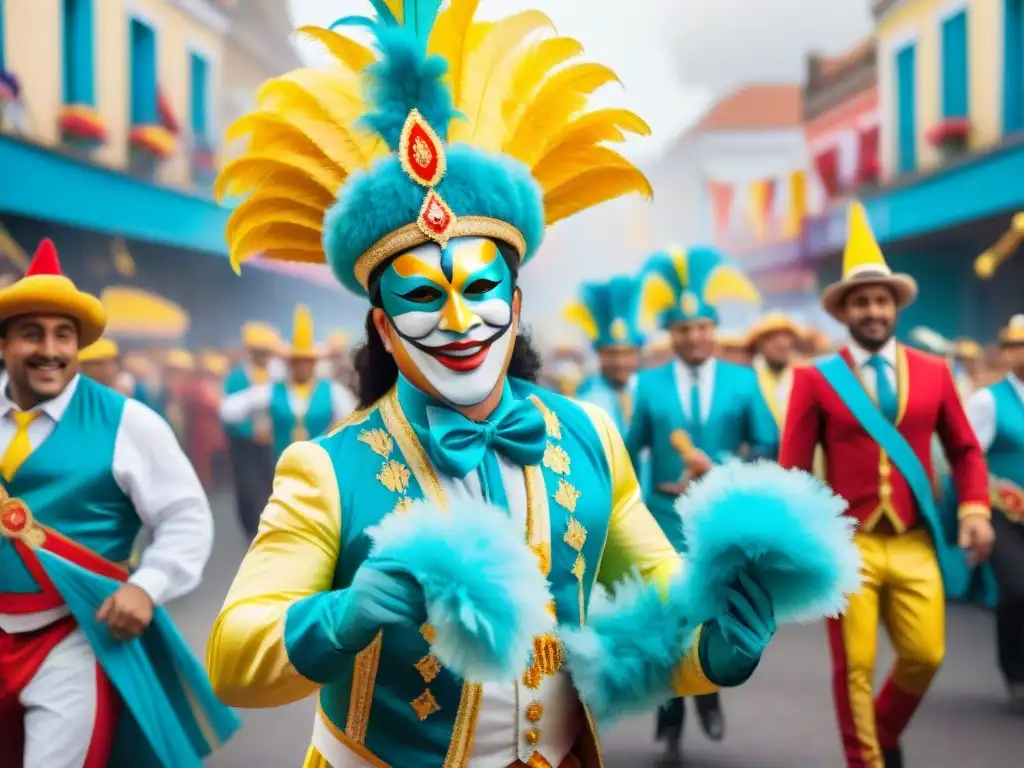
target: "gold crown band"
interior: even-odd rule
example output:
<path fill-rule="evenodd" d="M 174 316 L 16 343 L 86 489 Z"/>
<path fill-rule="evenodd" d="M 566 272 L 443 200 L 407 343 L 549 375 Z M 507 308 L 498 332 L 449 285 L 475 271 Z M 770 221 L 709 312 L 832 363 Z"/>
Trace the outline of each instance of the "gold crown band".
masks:
<path fill-rule="evenodd" d="M 354 275 L 361 286 L 367 290 L 370 276 L 378 267 L 392 257 L 425 243 L 433 241 L 425 235 L 420 226 L 415 222 L 406 225 L 386 235 L 361 254 L 354 267 Z M 519 230 L 506 222 L 483 216 L 462 216 L 457 218 L 449 237 L 485 237 L 503 241 L 515 249 L 521 261 L 526 253 L 525 239 Z"/>

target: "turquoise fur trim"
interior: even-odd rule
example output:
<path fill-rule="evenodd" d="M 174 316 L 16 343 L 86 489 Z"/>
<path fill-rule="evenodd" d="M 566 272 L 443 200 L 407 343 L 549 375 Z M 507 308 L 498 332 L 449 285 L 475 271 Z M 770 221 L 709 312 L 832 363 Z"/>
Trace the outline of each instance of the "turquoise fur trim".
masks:
<path fill-rule="evenodd" d="M 367 294 L 352 273 L 359 256 L 384 236 L 417 220 L 427 191 L 404 173 L 396 154 L 378 160 L 370 170 L 352 175 L 325 217 L 323 244 L 327 259 L 337 279 L 353 293 Z M 436 189 L 456 216 L 484 216 L 512 225 L 523 235 L 526 245 L 523 263 L 533 256 L 542 241 L 545 222 L 542 191 L 525 165 L 508 156 L 488 154 L 462 143 L 446 146 L 447 171 Z M 375 28 L 383 60 L 368 67 L 372 80 L 370 92 L 376 109 L 362 120 L 393 149 L 397 150 L 401 130 L 410 111 L 417 108 L 441 139 L 445 140 L 449 121 L 458 116 L 453 110 L 450 89 L 441 81 L 448 68 L 442 57 L 425 57 L 424 48 L 411 31 L 401 28 Z"/>
<path fill-rule="evenodd" d="M 536 558 L 524 544 L 521 533 L 502 510 L 480 503 L 457 503 L 442 512 L 432 504 L 419 502 L 403 513 L 389 515 L 379 525 L 365 532 L 374 542 L 370 557 L 404 562 L 412 576 L 422 585 L 426 599 L 428 620 L 436 631 L 436 640 L 430 649 L 443 666 L 463 678 L 481 682 L 506 681 L 519 676 L 529 665 L 534 636 L 552 630 L 552 620 L 545 608 L 550 599 L 547 582 L 537 567 Z"/>
<path fill-rule="evenodd" d="M 654 706 L 670 696 L 671 672 L 686 654 L 698 626 L 725 613 L 728 591 L 740 571 L 745 570 L 770 594 L 779 624 L 837 615 L 860 585 L 860 558 L 853 540 L 854 521 L 842 515 L 847 504 L 811 475 L 766 462 L 745 465 L 734 462 L 713 470 L 678 501 L 689 549 L 684 571 L 670 587 L 668 600 L 662 603 L 657 587 L 640 584 L 635 577 L 620 584 L 611 603 L 592 611 L 586 628 L 562 631 L 570 669 L 578 692 L 602 725 L 626 714 Z"/>

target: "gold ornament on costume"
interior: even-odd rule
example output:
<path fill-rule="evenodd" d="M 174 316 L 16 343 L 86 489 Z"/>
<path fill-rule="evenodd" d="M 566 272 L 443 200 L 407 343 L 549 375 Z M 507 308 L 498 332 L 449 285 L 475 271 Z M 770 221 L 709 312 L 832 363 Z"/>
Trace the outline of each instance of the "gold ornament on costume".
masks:
<path fill-rule="evenodd" d="M 1017 484 L 1005 479 L 993 477 L 990 480 L 990 494 L 992 507 L 1001 511 L 1012 523 L 1024 523 L 1024 490 Z"/>
<path fill-rule="evenodd" d="M 543 458 L 543 466 L 560 475 L 565 475 L 569 473 L 570 469 L 570 458 L 563 448 L 548 442 Z"/>
<path fill-rule="evenodd" d="M 610 332 L 611 338 L 615 341 L 621 342 L 628 339 L 628 327 L 625 321 L 621 318 L 616 318 L 610 326 Z"/>
<path fill-rule="evenodd" d="M 33 515 L 27 504 L 20 499 L 10 497 L 5 489 L 0 486 L 0 536 L 7 539 L 20 541 L 31 549 L 36 549 L 45 543 L 46 534 L 36 523 Z"/>
<path fill-rule="evenodd" d="M 680 299 L 680 308 L 682 313 L 687 316 L 695 316 L 699 310 L 699 301 L 696 296 L 696 295 L 688 291 L 683 293 Z"/>
<path fill-rule="evenodd" d="M 378 480 L 390 491 L 397 493 L 404 493 L 410 478 L 410 470 L 402 464 L 394 460 L 389 460 L 385 462 L 377 476 Z"/>
<path fill-rule="evenodd" d="M 370 430 L 363 430 L 358 434 L 357 439 L 370 447 L 375 453 L 384 458 L 387 458 L 393 450 L 393 441 L 391 437 L 385 430 L 377 428 Z"/>

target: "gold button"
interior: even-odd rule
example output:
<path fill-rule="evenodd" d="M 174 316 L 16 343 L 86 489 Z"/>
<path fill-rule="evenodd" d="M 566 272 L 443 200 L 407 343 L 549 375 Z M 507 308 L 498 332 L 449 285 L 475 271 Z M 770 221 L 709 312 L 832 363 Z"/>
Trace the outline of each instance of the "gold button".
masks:
<path fill-rule="evenodd" d="M 888 482 L 884 482 L 880 484 L 879 491 L 880 496 L 884 499 L 890 498 L 892 494 L 892 486 Z"/>
<path fill-rule="evenodd" d="M 891 466 L 887 462 L 880 464 L 879 471 L 881 478 L 888 478 L 891 474 Z"/>
<path fill-rule="evenodd" d="M 535 701 L 529 704 L 526 711 L 527 720 L 532 723 L 536 723 L 540 720 L 543 713 L 543 708 L 541 704 Z"/>
<path fill-rule="evenodd" d="M 524 738 L 527 744 L 532 747 L 536 745 L 539 741 L 540 736 L 540 732 L 535 728 L 531 728 L 524 734 Z"/>

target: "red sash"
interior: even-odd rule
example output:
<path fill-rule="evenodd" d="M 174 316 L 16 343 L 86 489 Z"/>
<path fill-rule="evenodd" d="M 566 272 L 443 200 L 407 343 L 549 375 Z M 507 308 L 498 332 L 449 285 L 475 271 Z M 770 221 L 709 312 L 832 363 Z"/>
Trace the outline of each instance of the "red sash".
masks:
<path fill-rule="evenodd" d="M 27 569 L 41 590 L 29 593 L 0 593 L 0 613 L 15 614 L 29 614 L 58 608 L 64 604 L 64 599 L 53 585 L 35 551 L 42 548 L 93 573 L 123 582 L 127 580 L 129 574 L 127 569 L 110 561 L 87 548 L 69 539 L 56 531 L 37 522 L 28 507 L 22 500 L 9 497 L 5 490 L 0 486 L 0 536 L 10 540 Z"/>

